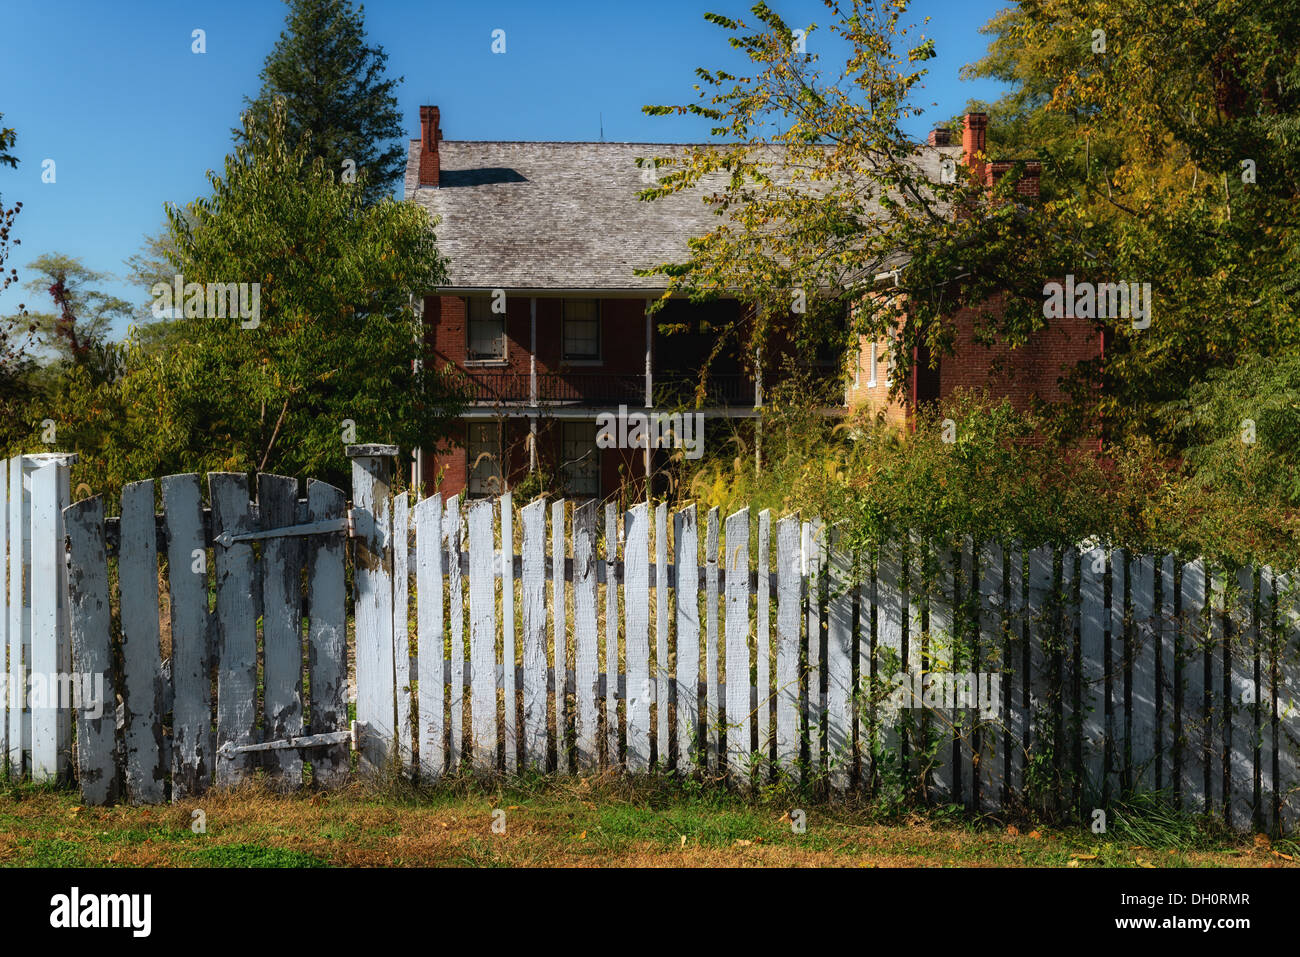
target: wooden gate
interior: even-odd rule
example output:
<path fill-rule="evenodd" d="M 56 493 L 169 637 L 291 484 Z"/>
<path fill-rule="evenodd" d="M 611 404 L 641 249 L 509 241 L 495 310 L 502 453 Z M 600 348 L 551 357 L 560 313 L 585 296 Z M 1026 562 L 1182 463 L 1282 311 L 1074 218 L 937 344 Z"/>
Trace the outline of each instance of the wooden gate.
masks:
<path fill-rule="evenodd" d="M 203 507 L 199 475 L 186 474 L 132 483 L 122 491 L 120 518 L 106 519 L 101 497 L 75 503 L 64 511 L 69 566 L 68 597 L 74 675 L 102 675 L 107 706 L 97 718 L 78 713 L 76 742 L 79 783 L 86 801 L 153 803 L 200 794 L 210 787 L 236 784 L 257 770 L 282 789 L 341 783 L 350 768 L 345 591 L 345 545 L 349 521 L 345 493 L 325 483 L 311 480 L 301 501 L 296 478 L 259 473 L 252 489 L 245 474 L 213 473 L 207 476 L 209 508 Z M 160 596 L 170 613 L 160 617 Z"/>

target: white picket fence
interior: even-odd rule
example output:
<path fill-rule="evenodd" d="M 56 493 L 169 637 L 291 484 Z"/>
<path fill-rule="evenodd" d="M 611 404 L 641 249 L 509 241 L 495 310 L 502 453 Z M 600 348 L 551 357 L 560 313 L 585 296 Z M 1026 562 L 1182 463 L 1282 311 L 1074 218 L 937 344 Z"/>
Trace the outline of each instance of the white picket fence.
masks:
<path fill-rule="evenodd" d="M 77 456 L 57 453 L 14 457 L 0 462 L 0 587 L 0 728 L 6 772 L 15 777 L 28 773 L 36 781 L 56 779 L 68 771 L 71 755 L 69 709 L 59 706 L 58 694 L 66 692 L 66 682 L 58 679 L 72 670 L 66 602 L 66 566 L 63 560 L 62 510 L 69 504 L 69 468 Z"/>
<path fill-rule="evenodd" d="M 162 479 L 162 514 L 155 514 L 152 481 L 127 486 L 120 519 L 106 519 L 98 497 L 58 510 L 67 499 L 66 465 L 10 463 L 10 528 L 31 529 L 32 561 L 30 602 L 33 625 L 8 626 L 9 667 L 65 669 L 69 633 L 74 672 L 101 672 L 118 712 L 76 721 L 76 763 L 85 800 L 157 802 L 263 774 L 281 787 L 334 786 L 348 775 L 350 742 L 364 771 L 395 770 L 432 782 L 449 774 L 536 771 L 707 774 L 744 788 L 782 773 L 825 784 L 831 793 L 897 794 L 991 810 L 1028 798 L 1085 813 L 1134 792 L 1160 790 L 1182 808 L 1218 814 L 1237 828 L 1294 829 L 1300 801 L 1300 708 L 1300 605 L 1293 577 L 1248 567 L 1229 575 L 1209 563 L 1091 548 L 924 542 L 904 534 L 865 554 L 852 554 L 816 519 L 637 504 L 621 513 L 613 504 L 423 498 L 391 494 L 391 447 L 355 447 L 351 509 L 340 490 L 312 481 L 302 501 L 291 477 L 211 474 L 205 509 L 198 475 Z M 9 742 L 24 741 L 35 777 L 61 774 L 70 746 L 66 719 L 10 705 Z M 960 697 L 900 711 L 891 678 L 898 674 L 997 676 L 995 701 Z M 159 555 L 166 555 L 171 654 L 160 653 Z M 58 598 L 58 547 L 67 539 L 66 614 Z M 352 566 L 354 638 L 347 642 L 346 560 Z M 112 626 L 110 582 L 117 569 L 120 638 Z M 6 621 L 22 621 L 23 596 L 14 591 Z"/>

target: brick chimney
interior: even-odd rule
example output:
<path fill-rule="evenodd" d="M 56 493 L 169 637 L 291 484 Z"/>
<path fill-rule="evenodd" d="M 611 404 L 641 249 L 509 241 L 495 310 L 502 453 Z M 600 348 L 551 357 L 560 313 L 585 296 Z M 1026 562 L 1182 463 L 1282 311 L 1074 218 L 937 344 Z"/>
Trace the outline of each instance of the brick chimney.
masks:
<path fill-rule="evenodd" d="M 421 142 L 418 186 L 438 186 L 440 170 L 439 142 L 442 138 L 440 126 L 440 109 L 435 106 L 420 106 Z"/>
<path fill-rule="evenodd" d="M 986 142 L 987 115 L 983 113 L 971 113 L 964 116 L 962 141 L 963 153 L 963 162 L 972 169 L 979 181 L 985 181 L 984 162 L 978 158 L 985 152 Z"/>
<path fill-rule="evenodd" d="M 951 145 L 952 135 L 952 130 L 945 128 L 936 128 L 929 133 L 927 143 L 930 147 L 947 146 Z"/>
<path fill-rule="evenodd" d="M 1041 168 L 1041 161 L 1025 161 L 1023 174 L 1016 186 L 1016 193 L 1023 197 L 1036 199 L 1040 196 L 1039 187 Z M 993 187 L 1001 178 L 1004 174 L 1015 167 L 1015 161 L 1000 160 L 987 163 L 984 182 L 986 186 Z"/>

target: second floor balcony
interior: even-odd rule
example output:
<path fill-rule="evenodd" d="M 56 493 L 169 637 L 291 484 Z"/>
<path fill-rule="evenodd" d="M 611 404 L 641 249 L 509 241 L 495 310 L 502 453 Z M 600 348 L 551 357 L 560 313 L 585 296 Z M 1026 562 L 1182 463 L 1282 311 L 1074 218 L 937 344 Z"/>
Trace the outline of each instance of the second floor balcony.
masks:
<path fill-rule="evenodd" d="M 528 373 L 502 370 L 468 369 L 464 374 L 470 383 L 470 403 L 480 406 L 510 406 L 557 405 L 603 407 L 622 404 L 639 407 L 645 404 L 647 377 L 643 374 L 595 372 L 537 372 L 534 396 L 533 377 Z M 705 382 L 702 408 L 752 408 L 755 404 L 755 384 L 749 375 L 727 373 L 710 375 Z M 656 373 L 651 378 L 653 405 L 662 408 L 695 407 L 701 376 L 672 372 Z"/>

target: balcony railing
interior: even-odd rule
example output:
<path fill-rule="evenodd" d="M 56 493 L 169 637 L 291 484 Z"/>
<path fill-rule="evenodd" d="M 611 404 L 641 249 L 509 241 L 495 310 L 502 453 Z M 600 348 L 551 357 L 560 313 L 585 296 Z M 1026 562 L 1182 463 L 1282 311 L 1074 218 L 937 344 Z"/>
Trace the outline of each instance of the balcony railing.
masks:
<path fill-rule="evenodd" d="M 644 406 L 646 381 L 642 373 L 538 372 L 537 377 L 537 400 L 541 403 L 606 406 L 624 404 L 637 407 Z M 465 372 L 470 384 L 470 401 L 480 405 L 515 404 L 528 405 L 532 399 L 529 373 L 483 369 L 472 369 Z M 743 373 L 710 374 L 705 382 L 702 408 L 752 408 L 755 403 L 754 379 Z M 695 406 L 700 383 L 700 375 L 675 372 L 655 372 L 652 383 L 654 407 L 666 409 Z"/>
<path fill-rule="evenodd" d="M 608 373 L 570 373 L 538 372 L 537 377 L 537 399 L 544 403 L 556 402 L 578 404 L 643 404 L 645 392 L 643 375 Z M 530 403 L 531 397 L 530 374 L 492 370 L 469 370 L 466 374 L 470 381 L 472 401 L 479 403 Z"/>

